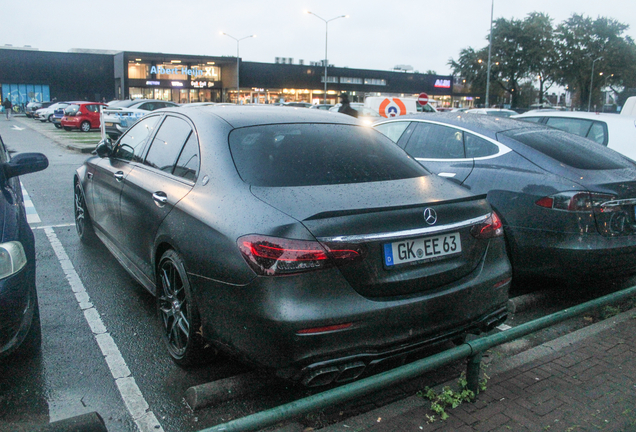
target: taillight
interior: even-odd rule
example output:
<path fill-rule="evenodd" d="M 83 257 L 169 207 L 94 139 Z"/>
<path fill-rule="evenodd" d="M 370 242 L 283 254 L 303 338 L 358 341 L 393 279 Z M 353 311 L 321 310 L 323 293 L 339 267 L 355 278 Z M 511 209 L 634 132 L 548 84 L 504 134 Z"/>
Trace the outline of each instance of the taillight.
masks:
<path fill-rule="evenodd" d="M 540 206 L 546 208 L 564 211 L 581 212 L 590 212 L 596 207 L 605 202 L 616 199 L 614 196 L 607 194 L 584 192 L 564 192 L 544 197 L 534 203 Z"/>
<path fill-rule="evenodd" d="M 487 219 L 483 222 L 479 224 L 472 227 L 470 232 L 475 238 L 482 239 L 487 239 L 495 237 L 503 236 L 503 225 L 501 220 L 498 215 L 494 212 L 492 212 Z"/>
<path fill-rule="evenodd" d="M 258 235 L 246 235 L 237 240 L 238 247 L 246 261 L 257 274 L 271 276 L 304 272 L 322 269 L 359 260 L 364 257 L 364 247 L 357 245 L 329 244 L 322 244 L 316 241 L 297 240 Z"/>

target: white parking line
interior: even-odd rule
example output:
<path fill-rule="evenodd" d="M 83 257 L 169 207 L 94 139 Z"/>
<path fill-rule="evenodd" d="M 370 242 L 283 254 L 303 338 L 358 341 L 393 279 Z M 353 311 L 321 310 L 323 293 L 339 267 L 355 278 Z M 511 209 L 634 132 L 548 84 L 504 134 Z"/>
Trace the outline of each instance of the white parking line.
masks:
<path fill-rule="evenodd" d="M 140 432 L 164 432 L 153 412 L 151 411 L 127 365 L 113 339 L 107 330 L 98 311 L 91 302 L 89 297 L 63 246 L 57 237 L 52 227 L 43 227 L 52 247 L 56 254 L 72 290 L 98 345 L 101 350 L 125 404 Z"/>
<path fill-rule="evenodd" d="M 27 219 L 28 224 L 36 223 L 40 223 L 41 220 L 32 202 L 28 193 L 24 187 L 21 182 L 22 193 L 24 201 Z"/>

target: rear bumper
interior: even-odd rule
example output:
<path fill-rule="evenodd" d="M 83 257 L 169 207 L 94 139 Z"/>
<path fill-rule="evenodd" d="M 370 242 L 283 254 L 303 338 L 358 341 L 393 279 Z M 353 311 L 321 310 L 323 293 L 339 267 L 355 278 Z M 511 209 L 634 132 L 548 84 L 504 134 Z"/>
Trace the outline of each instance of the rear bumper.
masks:
<path fill-rule="evenodd" d="M 484 331 L 505 320 L 511 271 L 502 238 L 492 240 L 484 258 L 473 272 L 459 280 L 444 286 L 410 295 L 386 299 L 372 299 L 360 295 L 346 282 L 337 269 L 329 269 L 301 275 L 272 278 L 259 276 L 246 286 L 233 286 L 191 275 L 192 285 L 195 289 L 203 326 L 204 337 L 250 363 L 277 370 L 280 376 L 310 383 L 316 378 L 315 371 L 334 367 L 340 371 L 337 375 L 352 378 L 362 370 L 379 365 L 382 360 L 404 356 L 434 343 L 455 338 L 466 333 Z M 301 334 L 301 330 L 350 323 L 349 328 L 312 334 Z"/>
<path fill-rule="evenodd" d="M 505 233 L 511 237 L 512 260 L 516 275 L 533 275 L 572 279 L 598 276 L 611 277 L 619 277 L 636 273 L 636 235 L 620 237 L 606 237 L 596 234 L 561 233 L 548 231 L 513 228 Z"/>

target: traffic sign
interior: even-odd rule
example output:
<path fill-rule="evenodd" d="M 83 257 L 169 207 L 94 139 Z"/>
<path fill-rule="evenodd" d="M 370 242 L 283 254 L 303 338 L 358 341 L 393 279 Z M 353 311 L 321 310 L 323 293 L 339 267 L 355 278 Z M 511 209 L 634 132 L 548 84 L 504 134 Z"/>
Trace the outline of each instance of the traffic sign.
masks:
<path fill-rule="evenodd" d="M 423 106 L 427 104 L 429 100 L 429 98 L 427 94 L 425 93 L 421 93 L 418 98 L 418 102 Z"/>

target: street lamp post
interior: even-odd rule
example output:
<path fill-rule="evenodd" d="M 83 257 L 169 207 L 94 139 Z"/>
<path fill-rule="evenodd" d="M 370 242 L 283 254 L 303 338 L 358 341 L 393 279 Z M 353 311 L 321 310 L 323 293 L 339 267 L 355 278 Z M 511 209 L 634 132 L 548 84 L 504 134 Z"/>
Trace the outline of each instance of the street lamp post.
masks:
<path fill-rule="evenodd" d="M 492 36 L 493 12 L 494 14 L 494 0 L 491 0 L 491 18 L 490 22 L 489 45 L 488 57 L 487 74 L 487 82 L 486 91 L 485 108 L 489 108 L 489 93 L 490 85 L 491 63 Z"/>
<path fill-rule="evenodd" d="M 245 39 L 253 37 L 256 37 L 256 35 L 251 35 L 238 39 L 224 32 L 221 32 L 222 35 L 225 35 L 235 40 L 237 44 L 237 59 L 236 72 L 237 78 L 236 76 L 237 84 L 237 102 L 235 103 L 239 104 L 239 96 L 240 92 L 239 79 L 239 42 Z"/>
<path fill-rule="evenodd" d="M 591 106 L 591 102 L 593 87 L 594 66 L 596 61 L 598 61 L 602 59 L 602 57 L 596 58 L 598 59 L 593 60 L 592 65 L 591 80 L 589 96 L 588 105 L 588 112 L 590 112 Z"/>
<path fill-rule="evenodd" d="M 326 20 L 313 12 L 307 11 L 307 13 L 313 15 L 318 18 L 324 22 L 326 26 L 325 41 L 325 59 L 324 82 L 324 104 L 328 103 L 327 102 L 327 75 L 328 57 L 327 53 L 328 39 L 328 22 L 341 18 L 348 18 L 348 15 L 343 15 L 339 16 Z"/>

